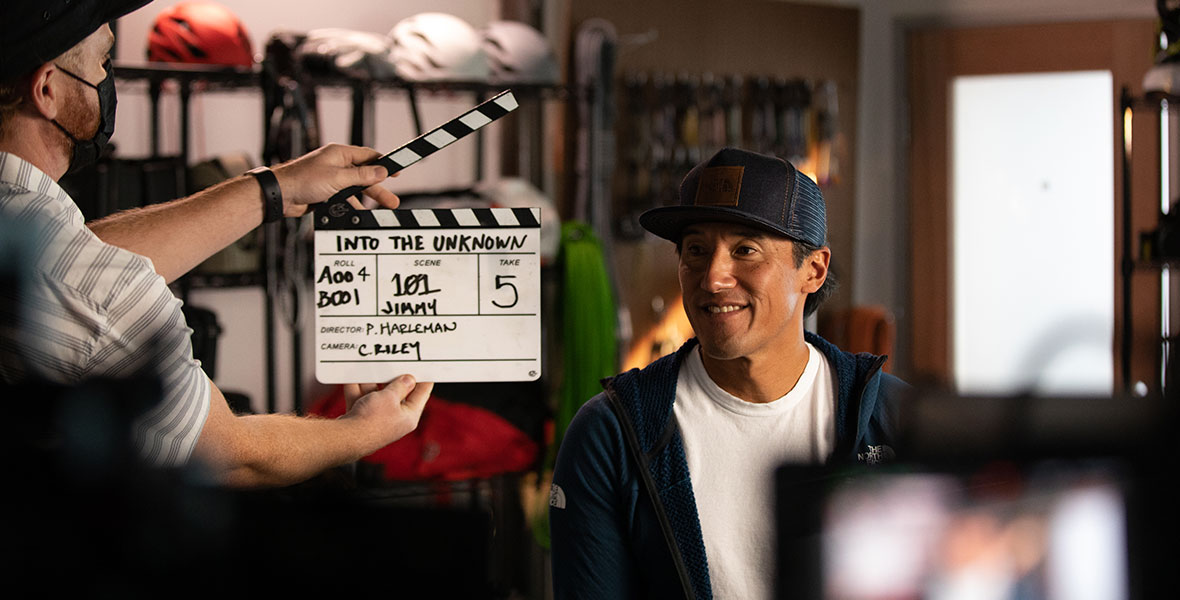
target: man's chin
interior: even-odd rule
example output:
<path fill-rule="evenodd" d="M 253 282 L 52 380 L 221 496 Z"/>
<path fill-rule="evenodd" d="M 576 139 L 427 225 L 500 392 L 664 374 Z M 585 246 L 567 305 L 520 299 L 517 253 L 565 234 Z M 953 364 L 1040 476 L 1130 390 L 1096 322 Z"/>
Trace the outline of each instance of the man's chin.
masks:
<path fill-rule="evenodd" d="M 730 340 L 718 340 L 707 337 L 698 336 L 698 340 L 702 355 L 711 359 L 722 361 L 738 359 L 744 356 L 745 352 Z"/>

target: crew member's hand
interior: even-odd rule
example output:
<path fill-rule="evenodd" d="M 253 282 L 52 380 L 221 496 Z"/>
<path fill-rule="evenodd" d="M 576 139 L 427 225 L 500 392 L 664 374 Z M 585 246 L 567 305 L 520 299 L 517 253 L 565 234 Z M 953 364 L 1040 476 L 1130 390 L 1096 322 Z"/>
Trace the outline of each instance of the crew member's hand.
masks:
<path fill-rule="evenodd" d="M 417 383 L 411 375 L 402 375 L 383 386 L 372 384 L 345 384 L 343 389 L 346 402 L 346 413 L 340 418 L 361 419 L 367 425 L 366 430 L 373 435 L 374 451 L 400 438 L 416 429 L 423 410 L 433 388 L 434 383 Z"/>
<path fill-rule="evenodd" d="M 364 194 L 386 208 L 396 208 L 400 202 L 395 194 L 379 184 L 390 176 L 383 166 L 364 164 L 381 156 L 377 151 L 368 148 L 336 144 L 328 144 L 295 159 L 272 168 L 279 182 L 283 198 L 285 217 L 296 217 L 306 213 L 307 205 L 326 201 L 337 192 L 348 187 L 360 185 L 366 187 Z M 349 200 L 356 209 L 364 208 L 351 196 Z"/>

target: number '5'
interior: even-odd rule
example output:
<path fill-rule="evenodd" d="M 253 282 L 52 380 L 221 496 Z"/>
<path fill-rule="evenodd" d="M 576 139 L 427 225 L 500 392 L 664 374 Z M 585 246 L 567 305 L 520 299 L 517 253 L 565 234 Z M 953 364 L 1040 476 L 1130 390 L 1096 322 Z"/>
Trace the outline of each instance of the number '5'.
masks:
<path fill-rule="evenodd" d="M 511 302 L 506 304 L 501 304 L 493 299 L 492 303 L 493 305 L 500 308 L 509 308 L 515 306 L 519 299 L 519 294 L 515 285 L 510 282 L 504 281 L 506 279 L 511 279 L 517 277 L 514 275 L 496 275 L 495 286 L 497 290 L 506 287 L 511 288 L 513 294 L 513 298 Z"/>

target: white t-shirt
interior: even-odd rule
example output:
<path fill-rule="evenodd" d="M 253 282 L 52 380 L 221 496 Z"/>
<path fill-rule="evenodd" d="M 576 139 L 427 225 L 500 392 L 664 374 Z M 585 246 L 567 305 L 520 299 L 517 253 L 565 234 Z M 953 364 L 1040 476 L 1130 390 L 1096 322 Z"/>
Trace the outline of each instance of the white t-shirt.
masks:
<path fill-rule="evenodd" d="M 786 463 L 821 464 L 831 455 L 835 441 L 835 393 L 833 372 L 825 356 L 808 343 L 808 364 L 794 388 L 783 397 L 765 404 L 746 402 L 726 392 L 709 378 L 697 349 L 690 353 L 679 371 L 674 412 L 683 437 L 686 456 L 701 525 L 714 598 L 723 599 L 772 599 L 775 564 L 775 522 L 773 478 L 776 468 Z"/>

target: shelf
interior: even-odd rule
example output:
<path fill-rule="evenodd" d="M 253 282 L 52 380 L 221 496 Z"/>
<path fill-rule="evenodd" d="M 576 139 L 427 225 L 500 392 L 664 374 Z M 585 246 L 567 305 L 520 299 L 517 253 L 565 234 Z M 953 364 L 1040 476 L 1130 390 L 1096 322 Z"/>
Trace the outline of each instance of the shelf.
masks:
<path fill-rule="evenodd" d="M 1158 270 L 1166 267 L 1172 269 L 1180 269 L 1180 257 L 1166 257 L 1168 258 L 1146 259 L 1138 259 L 1132 262 L 1132 266 L 1137 270 Z"/>
<path fill-rule="evenodd" d="M 175 80 L 184 83 L 198 81 L 210 83 L 220 87 L 257 87 L 261 81 L 261 73 L 259 69 L 248 69 L 233 67 L 179 64 L 163 66 L 159 63 L 150 63 L 142 65 L 130 65 L 117 62 L 114 65 L 114 74 L 117 79 L 128 81 L 145 81 L 156 83 L 166 80 Z"/>
<path fill-rule="evenodd" d="M 1167 102 L 1169 109 L 1180 109 L 1180 96 L 1172 93 L 1160 92 L 1152 92 L 1142 96 L 1137 96 L 1126 99 L 1126 106 L 1133 110 L 1142 109 L 1158 109 L 1163 102 Z"/>
<path fill-rule="evenodd" d="M 431 93 L 481 93 L 491 95 L 510 88 L 513 92 L 526 96 L 552 96 L 558 99 L 566 99 L 576 94 L 576 87 L 559 84 L 512 84 L 481 81 L 437 81 L 417 82 L 397 78 L 383 79 L 360 79 L 337 75 L 312 75 L 311 80 L 316 86 L 339 87 L 371 86 L 379 90 L 421 91 Z M 240 88 L 258 86 L 262 83 L 262 66 L 251 68 L 185 64 L 181 63 L 146 63 L 130 64 L 115 62 L 114 69 L 116 78 L 127 81 L 146 81 L 156 83 L 167 80 L 174 80 L 182 83 L 203 82 L 222 88 Z"/>

